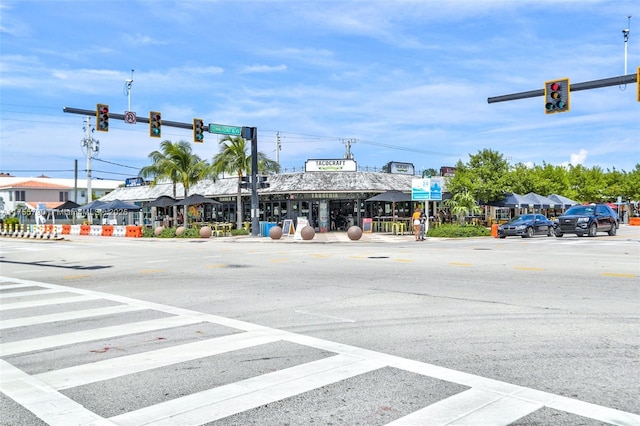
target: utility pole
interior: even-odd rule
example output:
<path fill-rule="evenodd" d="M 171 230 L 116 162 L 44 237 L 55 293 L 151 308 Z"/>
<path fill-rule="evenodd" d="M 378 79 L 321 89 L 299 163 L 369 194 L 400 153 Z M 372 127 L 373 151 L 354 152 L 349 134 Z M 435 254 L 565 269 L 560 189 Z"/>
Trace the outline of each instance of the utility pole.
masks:
<path fill-rule="evenodd" d="M 281 144 L 280 135 L 280 131 L 276 132 L 276 161 L 278 165 L 280 164 L 279 153 L 281 149 Z"/>
<path fill-rule="evenodd" d="M 351 145 L 355 143 L 357 143 L 357 139 L 343 139 L 342 141 L 345 145 L 345 149 L 344 159 L 346 159 L 353 160 L 354 156 L 351 152 Z"/>
<path fill-rule="evenodd" d="M 82 141 L 82 145 L 86 151 L 86 158 L 87 180 L 87 203 L 92 202 L 92 189 L 91 185 L 92 181 L 91 164 L 91 159 L 94 152 L 97 153 L 99 150 L 99 141 L 92 138 L 92 133 L 94 130 L 91 125 L 90 118 L 88 115 L 85 119 L 85 127 L 82 129 L 86 131 L 86 136 Z"/>
<path fill-rule="evenodd" d="M 627 28 L 626 28 L 622 30 L 624 42 L 624 75 L 628 74 L 627 73 L 627 56 L 628 44 L 630 29 L 630 21 L 631 17 L 629 14 L 628 19 L 628 23 Z"/>

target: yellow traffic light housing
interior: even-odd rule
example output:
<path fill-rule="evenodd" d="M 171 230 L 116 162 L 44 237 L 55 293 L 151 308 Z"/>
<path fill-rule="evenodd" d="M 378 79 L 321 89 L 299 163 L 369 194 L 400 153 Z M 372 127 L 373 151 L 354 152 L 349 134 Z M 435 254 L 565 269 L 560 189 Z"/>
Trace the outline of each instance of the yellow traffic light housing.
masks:
<path fill-rule="evenodd" d="M 548 81 L 544 83 L 544 91 L 545 113 L 550 114 L 564 112 L 568 112 L 570 109 L 570 82 L 568 78 L 562 78 L 564 79 L 559 79 Z"/>
<path fill-rule="evenodd" d="M 97 125 L 96 127 L 98 131 L 108 132 L 109 128 L 109 106 L 105 104 L 97 104 L 96 111 L 96 121 Z"/>

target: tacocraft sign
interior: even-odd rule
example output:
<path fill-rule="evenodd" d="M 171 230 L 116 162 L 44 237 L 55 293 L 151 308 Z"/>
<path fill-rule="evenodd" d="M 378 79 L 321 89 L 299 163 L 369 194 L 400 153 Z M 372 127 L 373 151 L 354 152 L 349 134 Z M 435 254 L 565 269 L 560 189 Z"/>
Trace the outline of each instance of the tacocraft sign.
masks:
<path fill-rule="evenodd" d="M 331 171 L 342 172 L 353 172 L 357 171 L 357 166 L 355 160 L 343 159 L 311 159 L 306 161 L 305 166 L 305 171 L 308 172 L 318 171 L 323 172 Z"/>

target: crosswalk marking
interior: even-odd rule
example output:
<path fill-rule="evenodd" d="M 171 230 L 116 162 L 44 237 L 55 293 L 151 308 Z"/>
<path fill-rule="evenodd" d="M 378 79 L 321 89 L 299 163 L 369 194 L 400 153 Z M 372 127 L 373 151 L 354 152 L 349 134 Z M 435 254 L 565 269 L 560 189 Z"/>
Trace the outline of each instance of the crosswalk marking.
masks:
<path fill-rule="evenodd" d="M 98 295 L 92 295 L 88 294 L 86 295 L 79 295 L 66 297 L 46 299 L 35 301 L 30 301 L 11 303 L 6 303 L 0 304 L 0 311 L 6 311 L 10 310 L 45 306 L 52 305 L 90 301 L 102 298 Z"/>
<path fill-rule="evenodd" d="M 38 380 L 3 360 L 0 360 L 0 391 L 26 408 L 49 425 L 54 426 L 82 425 L 103 426 L 115 426 L 116 424 L 83 407 L 82 405 L 44 385 Z"/>
<path fill-rule="evenodd" d="M 514 421 L 535 411 L 544 405 L 505 396 L 501 394 L 481 389 L 473 388 L 426 407 L 388 424 L 395 426 L 410 426 L 418 424 L 456 425 L 461 424 L 489 426 L 493 425 L 503 425 Z"/>
<path fill-rule="evenodd" d="M 280 339 L 251 332 L 237 334 L 160 349 L 101 361 L 67 368 L 39 374 L 34 377 L 58 390 L 84 385 L 99 381 L 141 372 L 170 365 L 241 349 L 274 342 Z"/>
<path fill-rule="evenodd" d="M 95 340 L 108 338 L 163 329 L 194 324 L 202 322 L 199 318 L 180 316 L 171 317 L 137 322 L 101 328 L 68 333 L 19 341 L 4 343 L 0 348 L 0 356 L 5 356 L 63 346 Z"/>
<path fill-rule="evenodd" d="M 213 421 L 324 386 L 345 379 L 381 368 L 382 364 L 348 355 L 338 355 L 331 357 L 259 376 L 176 399 L 110 418 L 119 425 L 138 425 L 143 423 L 158 426 L 173 426 L 178 424 L 182 426 L 199 425 Z"/>
<path fill-rule="evenodd" d="M 56 291 L 60 297 L 56 298 L 45 292 L 47 304 L 68 303 L 73 300 L 107 300 L 120 304 L 112 307 L 88 309 L 1 321 L 1 329 L 141 310 L 153 310 L 171 315 L 165 318 L 6 343 L 0 348 L 0 355 L 7 356 L 129 334 L 207 322 L 237 330 L 234 334 L 104 360 L 31 375 L 25 373 L 4 360 L 0 360 L 0 390 L 50 425 L 84 424 L 97 425 L 142 425 L 197 425 L 210 422 L 386 367 L 394 368 L 464 386 L 468 389 L 418 410 L 390 423 L 396 426 L 418 424 L 462 425 L 466 424 L 506 425 L 545 407 L 616 425 L 640 425 L 639 415 L 438 366 L 326 340 L 270 328 L 237 320 L 115 295 L 32 281 L 0 277 L 0 289 L 35 287 Z M 334 354 L 325 358 L 158 403 L 106 419 L 86 409 L 59 391 L 215 355 L 275 342 L 287 342 L 314 348 Z M 8 297 L 1 306 L 5 309 L 43 306 L 41 300 L 12 302 Z"/>
<path fill-rule="evenodd" d="M 0 324 L 0 329 L 6 329 L 40 324 L 44 324 L 53 322 L 87 318 L 106 315 L 111 315 L 120 313 L 138 311 L 146 309 L 145 307 L 133 305 L 117 305 L 108 307 L 89 309 L 84 310 L 49 314 L 31 317 L 27 317 L 3 320 Z"/>

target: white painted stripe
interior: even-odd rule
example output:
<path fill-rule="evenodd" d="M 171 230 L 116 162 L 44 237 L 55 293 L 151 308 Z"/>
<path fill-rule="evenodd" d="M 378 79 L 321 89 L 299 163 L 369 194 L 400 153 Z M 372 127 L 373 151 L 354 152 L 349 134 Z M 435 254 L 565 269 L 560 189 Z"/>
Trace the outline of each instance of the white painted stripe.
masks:
<path fill-rule="evenodd" d="M 0 329 L 6 329 L 25 326 L 78 319 L 105 315 L 109 315 L 142 310 L 146 309 L 145 307 L 133 305 L 118 305 L 114 306 L 76 311 L 56 313 L 52 314 L 29 317 L 10 319 L 0 321 Z"/>
<path fill-rule="evenodd" d="M 41 290 L 34 290 L 32 291 L 18 292 L 0 293 L 0 300 L 3 300 L 13 298 L 33 296 L 39 295 L 43 295 L 55 293 L 60 293 L 60 291 L 55 289 L 43 289 Z"/>
<path fill-rule="evenodd" d="M 39 374 L 34 377 L 59 390 L 74 387 L 136 373 L 201 358 L 273 342 L 278 341 L 278 338 L 254 333 L 242 333 L 190 343 L 172 347 L 130 355 Z"/>
<path fill-rule="evenodd" d="M 9 280 L 5 281 L 6 280 L 0 280 L 0 291 L 3 290 L 10 289 L 23 288 L 32 287 L 32 285 L 28 284 L 21 283 L 19 284 L 15 284 L 13 280 Z M 6 282 L 10 282 L 13 284 L 3 284 Z"/>
<path fill-rule="evenodd" d="M 173 317 L 130 323 L 114 326 L 68 333 L 13 342 L 3 343 L 0 347 L 0 356 L 4 356 L 68 345 L 130 334 L 146 332 L 156 330 L 193 324 L 203 322 L 198 318 L 182 316 L 175 316 Z"/>
<path fill-rule="evenodd" d="M 419 424 L 440 425 L 468 425 L 499 426 L 509 424 L 535 411 L 544 405 L 536 404 L 518 399 L 505 397 L 499 394 L 479 389 L 470 389 L 440 401 L 388 424 L 394 426 L 410 426 Z"/>
<path fill-rule="evenodd" d="M 61 394 L 52 390 L 36 379 L 11 365 L 3 360 L 0 360 L 0 391 L 30 411 L 47 424 L 54 426 L 83 425 L 108 426 L 116 425 L 108 420 L 101 417 L 72 400 Z"/>
<path fill-rule="evenodd" d="M 383 367 L 378 363 L 346 355 L 339 355 L 308 363 L 186 396 L 110 418 L 114 422 L 120 425 L 133 425 L 176 426 L 201 425 L 269 403 L 293 396 Z"/>
<path fill-rule="evenodd" d="M 98 295 L 92 295 L 88 294 L 86 295 L 82 295 L 65 297 L 46 299 L 34 301 L 30 301 L 10 303 L 3 302 L 0 306 L 0 311 L 5 311 L 15 309 L 20 309 L 43 306 L 80 302 L 94 300 L 102 298 Z"/>

